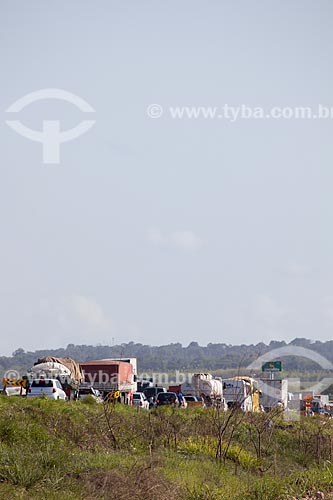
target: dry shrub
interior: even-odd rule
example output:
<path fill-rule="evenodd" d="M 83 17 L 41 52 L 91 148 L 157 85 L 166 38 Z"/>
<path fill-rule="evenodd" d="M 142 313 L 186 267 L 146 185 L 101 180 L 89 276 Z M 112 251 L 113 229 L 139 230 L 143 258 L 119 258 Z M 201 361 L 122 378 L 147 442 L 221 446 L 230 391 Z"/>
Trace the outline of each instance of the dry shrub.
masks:
<path fill-rule="evenodd" d="M 147 500 L 147 498 L 154 500 L 171 500 L 180 498 L 181 494 L 181 490 L 177 484 L 171 482 L 165 478 L 161 472 L 147 465 L 139 467 L 130 471 L 121 470 L 107 471 L 99 473 L 94 472 L 86 474 L 80 477 L 86 486 L 87 495 L 84 500 L 109 500 L 113 499 L 122 500 L 128 500 L 128 498 L 132 498 L 140 500 Z"/>

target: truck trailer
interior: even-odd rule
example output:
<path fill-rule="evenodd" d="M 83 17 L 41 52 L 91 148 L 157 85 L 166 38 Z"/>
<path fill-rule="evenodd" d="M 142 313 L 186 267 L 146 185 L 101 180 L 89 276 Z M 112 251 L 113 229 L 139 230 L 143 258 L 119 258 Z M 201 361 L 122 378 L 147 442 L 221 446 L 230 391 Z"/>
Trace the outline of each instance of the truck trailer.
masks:
<path fill-rule="evenodd" d="M 238 378 L 223 379 L 223 392 L 226 403 L 229 409 L 234 408 L 238 408 L 246 412 L 252 412 L 253 410 L 252 394 L 251 385 L 249 381 L 236 377 Z"/>
<path fill-rule="evenodd" d="M 261 392 L 260 398 L 261 404 L 264 407 L 265 411 L 269 411 L 276 407 L 281 406 L 286 410 L 288 403 L 288 379 L 259 379 L 258 382 L 258 388 Z"/>
<path fill-rule="evenodd" d="M 46 379 L 44 378 L 56 379 L 61 383 L 62 387 L 65 392 L 68 399 L 74 399 L 79 387 L 83 380 L 83 375 L 78 363 L 72 359 L 67 357 L 59 357 L 45 356 L 47 357 L 39 358 L 38 360 L 34 365 L 27 373 L 26 377 L 28 385 L 35 379 Z"/>
<path fill-rule="evenodd" d="M 120 403 L 131 404 L 132 395 L 137 389 L 136 377 L 134 373 L 134 368 L 132 363 L 126 360 L 122 361 L 111 359 L 99 360 L 87 361 L 80 364 L 82 370 L 84 375 L 84 383 L 89 385 L 95 389 L 99 390 L 102 394 L 104 398 L 114 394 L 120 395 L 116 398 Z"/>
<path fill-rule="evenodd" d="M 223 388 L 222 379 L 217 377 L 215 378 L 209 373 L 193 373 L 191 384 L 187 383 L 182 384 L 181 387 L 182 393 L 186 396 L 195 396 L 204 402 L 207 407 L 214 406 L 226 410 L 227 408 L 224 397 L 223 392 Z"/>

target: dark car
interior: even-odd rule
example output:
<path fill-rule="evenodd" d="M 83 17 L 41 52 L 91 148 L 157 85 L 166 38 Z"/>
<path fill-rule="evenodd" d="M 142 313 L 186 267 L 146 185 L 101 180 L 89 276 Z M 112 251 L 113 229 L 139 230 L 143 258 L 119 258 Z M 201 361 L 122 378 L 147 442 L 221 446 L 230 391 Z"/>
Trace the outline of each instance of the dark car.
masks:
<path fill-rule="evenodd" d="M 178 398 L 176 393 L 172 392 L 162 392 L 157 395 L 156 404 L 157 406 L 168 405 L 178 406 Z"/>
<path fill-rule="evenodd" d="M 156 398 L 158 394 L 166 391 L 166 389 L 162 387 L 159 387 L 155 386 L 153 387 L 149 387 L 145 388 L 143 392 L 145 395 L 148 401 L 150 401 L 151 398 L 154 398 L 154 403 L 156 400 Z"/>

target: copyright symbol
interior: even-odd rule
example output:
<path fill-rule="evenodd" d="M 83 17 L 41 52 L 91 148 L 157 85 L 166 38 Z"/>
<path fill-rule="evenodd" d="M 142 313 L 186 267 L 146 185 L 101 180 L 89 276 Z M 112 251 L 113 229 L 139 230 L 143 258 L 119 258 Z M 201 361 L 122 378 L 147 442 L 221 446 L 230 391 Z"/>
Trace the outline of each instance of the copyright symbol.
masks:
<path fill-rule="evenodd" d="M 4 374 L 4 378 L 11 379 L 16 379 L 20 378 L 20 375 L 18 371 L 14 370 L 7 370 Z"/>
<path fill-rule="evenodd" d="M 148 117 L 156 119 L 161 117 L 163 113 L 163 109 L 161 105 L 157 104 L 150 104 L 147 108 L 147 113 Z"/>

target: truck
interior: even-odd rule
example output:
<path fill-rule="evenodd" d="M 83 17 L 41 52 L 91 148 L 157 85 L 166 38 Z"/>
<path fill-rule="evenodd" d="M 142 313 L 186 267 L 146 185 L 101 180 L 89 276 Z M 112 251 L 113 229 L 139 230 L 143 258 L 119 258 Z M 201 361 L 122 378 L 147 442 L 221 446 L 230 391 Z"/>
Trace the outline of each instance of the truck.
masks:
<path fill-rule="evenodd" d="M 182 384 L 182 389 L 184 395 L 193 395 L 200 399 L 202 398 L 206 406 L 215 406 L 219 407 L 223 409 L 227 409 L 225 402 L 223 391 L 223 386 L 221 378 L 215 378 L 209 373 L 197 373 L 192 375 L 192 381 L 191 385 L 193 389 L 191 392 L 189 385 L 185 384 L 184 389 Z"/>
<path fill-rule="evenodd" d="M 261 392 L 261 404 L 265 411 L 269 411 L 276 407 L 280 406 L 286 410 L 288 403 L 288 379 L 258 379 L 258 388 Z"/>
<path fill-rule="evenodd" d="M 262 409 L 260 402 L 261 392 L 258 388 L 258 384 L 257 380 L 249 376 L 237 375 L 239 376 L 231 377 L 232 380 L 244 380 L 244 397 L 248 397 L 250 394 L 251 401 L 250 405 L 251 409 L 250 411 L 255 412 L 260 412 Z"/>
<path fill-rule="evenodd" d="M 235 377 L 233 378 L 223 380 L 223 392 L 226 403 L 229 409 L 238 408 L 246 412 L 253 412 L 252 390 L 250 382 L 240 377 Z"/>
<path fill-rule="evenodd" d="M 186 396 L 194 396 L 198 397 L 198 396 L 195 392 L 195 390 L 193 384 L 190 382 L 185 382 L 180 386 L 181 388 L 181 392 Z"/>
<path fill-rule="evenodd" d="M 105 361 L 120 361 L 128 363 L 132 365 L 133 371 L 133 386 L 135 390 L 132 392 L 137 392 L 137 381 L 138 377 L 137 368 L 137 358 L 133 357 L 125 358 L 127 357 L 121 357 L 119 358 L 109 358 L 102 360 Z"/>
<path fill-rule="evenodd" d="M 62 387 L 65 392 L 68 399 L 75 399 L 79 386 L 83 380 L 83 374 L 79 364 L 69 357 L 57 357 L 47 356 L 38 359 L 31 369 L 27 373 L 25 377 L 30 385 L 33 379 L 46 378 L 57 379 L 61 383 Z"/>
<path fill-rule="evenodd" d="M 127 358 L 125 359 L 102 359 L 82 362 L 80 365 L 84 375 L 84 385 L 89 385 L 95 389 L 99 390 L 102 394 L 104 398 L 115 399 L 119 402 L 127 404 L 131 404 L 133 393 L 137 391 L 137 381 L 135 372 L 136 370 L 136 358 Z"/>

